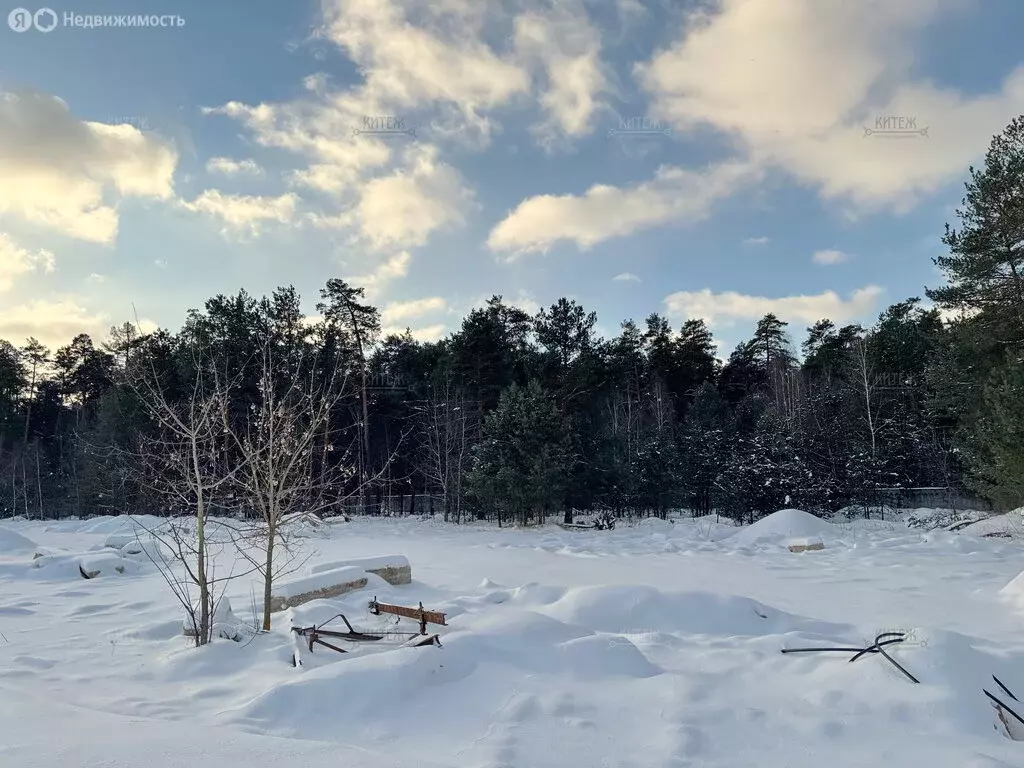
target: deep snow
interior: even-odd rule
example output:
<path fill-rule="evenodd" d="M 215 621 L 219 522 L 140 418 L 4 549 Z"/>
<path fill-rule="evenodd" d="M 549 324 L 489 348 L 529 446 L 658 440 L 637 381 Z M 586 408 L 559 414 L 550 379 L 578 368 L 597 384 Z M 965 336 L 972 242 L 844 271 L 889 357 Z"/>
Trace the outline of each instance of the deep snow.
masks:
<path fill-rule="evenodd" d="M 181 610 L 136 541 L 130 520 L 119 518 L 58 522 L 5 521 L 0 533 L 0 764 L 6 768 L 190 768 L 195 765 L 378 768 L 397 766 L 488 768 L 703 766 L 711 768 L 896 765 L 987 768 L 1024 765 L 1024 745 L 1000 734 L 994 711 L 982 693 L 994 674 L 1024 696 L 1024 581 L 1004 589 L 1024 567 L 1024 547 L 1018 540 L 910 529 L 893 522 L 829 523 L 790 509 L 742 530 L 712 519 L 646 522 L 610 531 L 518 530 L 417 520 L 362 520 L 322 527 L 306 543 L 311 566 L 403 552 L 412 564 L 414 584 L 396 587 L 372 577 L 366 589 L 274 614 L 274 631 L 242 642 L 219 639 L 206 649 L 194 650 L 182 636 Z M 415 631 L 415 622 L 370 614 L 366 603 L 371 599 L 445 611 L 450 625 L 438 629 L 444 647 L 396 648 L 398 640 L 355 645 L 344 655 L 295 641 L 288 627 L 322 622 L 342 611 L 357 627 Z M 867 644 L 879 631 L 909 631 L 910 639 L 890 652 L 923 682 L 915 686 L 876 654 L 850 664 L 844 654 L 782 655 L 782 647 Z M 235 619 L 251 623 L 261 587 L 247 578 L 232 583 L 228 593 Z M 822 538 L 826 549 L 794 555 L 784 546 L 794 537 Z M 99 577 L 84 581 L 77 572 L 81 561 L 106 566 Z M 293 645 L 299 647 L 303 666 L 291 667 Z"/>

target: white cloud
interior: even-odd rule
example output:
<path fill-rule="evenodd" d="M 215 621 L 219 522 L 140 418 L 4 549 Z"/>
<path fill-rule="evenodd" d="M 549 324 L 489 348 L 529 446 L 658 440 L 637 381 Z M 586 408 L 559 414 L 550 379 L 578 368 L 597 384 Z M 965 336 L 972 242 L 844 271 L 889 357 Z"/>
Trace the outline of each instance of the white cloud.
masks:
<path fill-rule="evenodd" d="M 358 127 L 364 115 L 376 112 L 372 105 L 361 104 L 358 98 L 340 96 L 333 99 L 326 99 L 316 93 L 312 98 L 287 104 L 250 106 L 237 102 L 229 102 L 221 107 L 204 109 L 203 113 L 223 115 L 243 123 L 261 146 L 284 150 L 302 155 L 308 160 L 308 166 L 290 174 L 290 180 L 294 185 L 335 195 L 355 191 L 367 173 L 387 164 L 393 155 L 388 142 L 371 136 L 363 136 L 357 141 L 353 140 L 352 129 Z"/>
<path fill-rule="evenodd" d="M 505 299 L 505 303 L 522 310 L 528 314 L 535 315 L 540 311 L 541 306 L 533 295 L 524 289 L 519 289 L 517 296 L 511 299 Z"/>
<path fill-rule="evenodd" d="M 428 105 L 440 112 L 439 127 L 451 134 L 476 134 L 486 139 L 494 128 L 485 113 L 531 91 L 530 73 L 519 63 L 501 58 L 484 41 L 484 29 L 495 20 L 498 10 L 494 4 L 477 0 L 450 0 L 434 4 L 411 4 L 395 0 L 326 0 L 325 5 L 325 36 L 347 55 L 365 75 L 365 82 L 348 97 L 364 107 L 360 114 L 383 115 L 407 112 Z"/>
<path fill-rule="evenodd" d="M 380 295 L 391 281 L 405 277 L 408 272 L 411 256 L 407 251 L 402 251 L 390 257 L 369 274 L 346 277 L 345 280 L 354 286 L 364 288 L 365 295 L 369 298 L 375 298 Z"/>
<path fill-rule="evenodd" d="M 463 184 L 461 176 L 454 168 L 438 161 L 436 150 L 430 147 L 423 147 L 414 152 L 410 169 L 373 179 L 365 184 L 356 211 L 360 235 L 376 249 L 407 248 L 424 245 L 433 231 L 464 223 L 466 211 L 476 207 L 472 194 Z"/>
<path fill-rule="evenodd" d="M 53 300 L 39 299 L 18 305 L 0 308 L 0 338 L 6 339 L 17 345 L 29 337 L 34 337 L 52 349 L 68 344 L 79 333 L 88 333 L 96 340 L 103 337 L 110 325 L 107 315 L 93 312 L 83 307 L 72 297 L 64 297 Z"/>
<path fill-rule="evenodd" d="M 671 294 L 664 299 L 667 314 L 674 319 L 703 318 L 709 325 L 727 326 L 739 321 L 756 321 L 768 313 L 774 313 L 784 321 L 810 323 L 826 318 L 838 323 L 847 323 L 872 314 L 884 292 L 879 286 L 870 285 L 854 291 L 846 301 L 834 291 L 826 291 L 816 295 L 787 296 L 774 298 L 741 294 L 733 291 L 714 293 L 709 289 L 693 292 L 683 291 Z"/>
<path fill-rule="evenodd" d="M 747 245 L 760 245 L 767 244 L 770 240 L 770 238 L 766 236 L 759 237 L 753 237 L 744 239 L 743 243 Z"/>
<path fill-rule="evenodd" d="M 263 168 L 251 159 L 245 159 L 238 161 L 225 157 L 214 157 L 209 160 L 206 165 L 206 171 L 209 173 L 217 173 L 230 176 L 239 175 L 252 175 L 257 176 L 265 174 Z"/>
<path fill-rule="evenodd" d="M 612 281 L 627 282 L 641 282 L 641 279 L 633 273 L 625 272 L 615 276 Z"/>
<path fill-rule="evenodd" d="M 227 194 L 215 189 L 204 191 L 192 202 L 182 201 L 181 205 L 187 210 L 217 219 L 223 222 L 222 234 L 227 235 L 234 233 L 258 235 L 263 224 L 267 222 L 288 223 L 294 218 L 298 197 L 291 193 L 275 197 L 250 196 Z"/>
<path fill-rule="evenodd" d="M 544 122 L 535 131 L 547 143 L 562 135 L 580 136 L 593 130 L 593 113 L 604 106 L 600 96 L 608 91 L 608 79 L 600 61 L 600 37 L 587 20 L 582 2 L 574 0 L 573 9 L 531 1 L 514 9 L 476 0 L 448 0 L 435 4 L 416 4 L 401 0 L 324 0 L 323 25 L 316 36 L 337 46 L 359 70 L 363 80 L 354 87 L 334 90 L 322 74 L 305 78 L 306 95 L 288 103 L 248 105 L 235 101 L 202 111 L 242 121 L 260 146 L 284 149 L 302 156 L 307 165 L 288 174 L 290 184 L 328 196 L 322 208 L 305 216 L 317 228 L 347 230 L 376 251 L 422 247 L 437 230 L 464 225 L 474 197 L 455 168 L 440 161 L 432 141 L 487 145 L 498 126 L 491 113 L 526 101 L 536 91 Z M 421 131 L 415 143 L 352 132 L 379 117 L 394 117 Z M 498 25 L 511 27 L 510 49 L 499 53 L 492 32 Z"/>
<path fill-rule="evenodd" d="M 584 251 L 607 239 L 629 235 L 636 231 L 658 225 L 694 222 L 707 216 L 713 203 L 756 179 L 757 175 L 748 164 L 728 163 L 711 167 L 702 173 L 673 167 L 660 167 L 654 179 L 629 188 L 619 188 L 607 185 L 595 185 L 582 195 L 542 195 L 526 199 L 491 231 L 487 243 L 491 250 L 506 252 L 509 261 L 529 252 L 546 253 L 556 242 L 567 239 Z"/>
<path fill-rule="evenodd" d="M 891 3 L 853 3 L 842 0 L 719 0 L 714 13 L 694 12 L 676 43 L 636 69 L 637 78 L 652 97 L 655 113 L 682 131 L 708 125 L 734 136 L 753 161 L 785 169 L 799 180 L 817 186 L 824 197 L 848 200 L 855 208 L 870 210 L 888 206 L 905 211 L 921 196 L 962 175 L 966 166 L 983 151 L 992 134 L 1002 130 L 1009 115 L 1020 113 L 1024 104 L 1024 66 L 1008 76 L 999 92 L 969 96 L 916 79 L 913 39 L 940 14 L 965 4 L 959 0 L 907 0 Z M 914 118 L 919 128 L 929 128 L 929 136 L 891 140 L 864 134 L 883 116 Z"/>
<path fill-rule="evenodd" d="M 100 283 L 105 282 L 107 278 L 103 275 L 98 273 L 91 273 L 88 278 L 91 282 Z"/>
<path fill-rule="evenodd" d="M 118 228 L 117 199 L 130 196 L 166 199 L 173 195 L 173 176 L 178 157 L 172 148 L 163 144 L 152 134 L 144 134 L 130 125 L 109 125 L 78 120 L 70 112 L 67 104 L 58 98 L 33 92 L 9 93 L 0 91 L 0 206 L 0 214 L 13 214 L 34 224 L 51 227 L 70 237 L 107 245 L 115 240 Z"/>
<path fill-rule="evenodd" d="M 435 324 L 429 326 L 418 328 L 408 328 L 410 334 L 414 340 L 422 342 L 432 342 L 437 341 L 445 335 L 446 327 L 444 324 Z M 404 334 L 408 326 L 386 326 L 382 328 L 382 336 L 396 335 L 400 336 Z"/>
<path fill-rule="evenodd" d="M 55 259 L 54 254 L 46 250 L 30 251 L 20 246 L 10 238 L 7 234 L 0 232 L 0 292 L 9 291 L 13 286 L 16 279 L 25 274 L 41 269 L 48 273 L 53 272 L 55 268 Z"/>
<path fill-rule="evenodd" d="M 404 321 L 413 318 L 417 318 L 429 313 L 443 311 L 447 308 L 447 303 L 442 297 L 432 297 L 401 302 L 390 302 L 381 310 L 381 321 L 383 325 L 390 326 L 400 325 Z"/>
<path fill-rule="evenodd" d="M 812 256 L 812 261 L 817 264 L 824 265 L 833 265 L 845 262 L 849 260 L 849 255 L 841 251 L 832 249 L 816 251 Z"/>
<path fill-rule="evenodd" d="M 559 135 L 578 137 L 593 133 L 595 112 L 608 106 L 603 97 L 611 91 L 609 79 L 603 70 L 600 57 L 601 37 L 589 20 L 586 9 L 579 0 L 560 3 L 549 9 L 528 11 L 515 18 L 513 36 L 516 53 L 529 67 L 542 69 L 547 86 L 539 96 L 539 102 L 547 120 L 533 130 L 543 144 L 550 146 Z"/>

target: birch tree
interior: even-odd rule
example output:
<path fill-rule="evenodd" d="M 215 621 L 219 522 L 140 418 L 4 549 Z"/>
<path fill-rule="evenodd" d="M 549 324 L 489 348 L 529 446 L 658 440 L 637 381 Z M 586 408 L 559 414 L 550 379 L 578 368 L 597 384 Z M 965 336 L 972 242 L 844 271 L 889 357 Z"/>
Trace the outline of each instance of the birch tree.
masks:
<path fill-rule="evenodd" d="M 421 423 L 423 438 L 420 469 L 430 486 L 440 492 L 445 521 L 462 522 L 463 481 L 471 466 L 472 454 L 471 436 L 476 433 L 476 404 L 467 402 L 463 388 L 452 385 L 450 377 L 446 375 L 442 385 L 432 388 L 431 397 L 420 409 Z"/>
<path fill-rule="evenodd" d="M 154 425 L 153 432 L 139 435 L 136 451 L 128 457 L 142 487 L 161 500 L 163 509 L 173 517 L 163 528 L 144 529 L 172 555 L 170 563 L 146 551 L 187 613 L 197 647 L 212 640 L 217 585 L 234 577 L 231 573 L 219 578 L 214 571 L 217 551 L 222 543 L 211 540 L 208 528 L 210 515 L 224 498 L 234 474 L 224 458 L 222 428 L 226 399 L 226 386 L 206 371 L 201 352 L 193 357 L 195 373 L 188 395 L 175 403 L 169 399 L 154 369 L 138 370 L 132 379 L 135 392 Z"/>

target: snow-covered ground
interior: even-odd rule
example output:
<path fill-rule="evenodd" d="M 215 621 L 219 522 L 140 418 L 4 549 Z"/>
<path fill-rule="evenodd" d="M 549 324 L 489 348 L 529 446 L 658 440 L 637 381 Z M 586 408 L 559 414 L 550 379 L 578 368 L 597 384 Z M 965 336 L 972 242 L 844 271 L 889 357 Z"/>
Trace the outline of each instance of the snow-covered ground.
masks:
<path fill-rule="evenodd" d="M 1024 542 L 960 532 L 910 530 L 896 522 L 861 521 L 834 525 L 788 510 L 743 530 L 703 520 L 653 521 L 609 531 L 521 530 L 414 520 L 352 520 L 308 539 L 312 565 L 403 553 L 412 565 L 413 584 L 393 587 L 371 574 L 366 589 L 276 613 L 273 632 L 241 643 L 223 639 L 197 651 L 182 636 L 182 610 L 146 556 L 100 551 L 132 528 L 127 518 L 55 522 L 0 521 L 0 760 L 2 768 L 187 768 L 217 766 L 528 768 L 894 766 L 985 768 L 1024 765 L 1024 743 L 1007 739 L 982 688 L 998 693 L 992 674 L 1024 696 L 1024 579 L 1006 588 L 1024 567 Z M 442 647 L 396 648 L 386 642 L 348 646 L 351 654 L 302 647 L 303 667 L 292 667 L 291 623 L 307 626 L 343 612 L 357 628 L 384 627 L 388 620 L 367 610 L 369 598 L 447 612 L 449 626 L 440 628 Z M 848 664 L 849 654 L 780 654 L 781 648 L 814 645 L 865 646 L 881 631 L 910 631 L 909 641 L 887 650 L 922 682 L 916 686 L 877 654 Z M 250 621 L 257 586 L 246 579 L 232 583 L 228 595 L 237 618 Z M 789 552 L 793 538 L 823 542 L 822 551 Z M 101 574 L 84 580 L 77 569 L 82 552 Z"/>

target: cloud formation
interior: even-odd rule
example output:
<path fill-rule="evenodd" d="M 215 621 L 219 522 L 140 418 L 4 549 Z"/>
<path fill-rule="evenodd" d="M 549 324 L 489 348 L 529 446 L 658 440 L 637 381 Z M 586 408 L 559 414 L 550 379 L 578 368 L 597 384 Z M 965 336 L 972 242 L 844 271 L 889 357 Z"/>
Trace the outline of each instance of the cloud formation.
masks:
<path fill-rule="evenodd" d="M 118 228 L 117 200 L 128 197 L 167 199 L 173 195 L 173 175 L 179 158 L 175 150 L 150 133 L 143 133 L 128 124 L 110 125 L 79 120 L 71 114 L 67 104 L 59 98 L 34 92 L 0 93 L 0 214 L 11 214 L 35 225 L 47 226 L 69 237 L 101 244 L 114 242 Z"/>
<path fill-rule="evenodd" d="M 11 237 L 4 233 L 0 232 L 0 293 L 10 291 L 13 287 L 16 280 L 23 275 L 40 269 L 48 273 L 55 270 L 55 258 L 52 252 L 42 249 L 35 251 L 31 251 L 18 245 Z"/>
<path fill-rule="evenodd" d="M 652 180 L 624 188 L 601 184 L 593 186 L 582 195 L 540 195 L 526 199 L 491 230 L 486 244 L 492 251 L 502 253 L 508 261 L 529 253 L 547 253 L 558 241 L 568 241 L 585 251 L 608 239 L 625 236 L 657 225 L 693 223 L 707 217 L 713 203 L 738 191 L 758 178 L 757 171 L 745 163 L 725 163 L 697 172 L 675 167 L 661 167 Z"/>
<path fill-rule="evenodd" d="M 1024 66 L 1013 71 L 995 93 L 967 96 L 954 89 L 942 89 L 915 74 L 911 39 L 942 13 L 959 9 L 962 0 L 906 0 L 890 3 L 831 0 L 719 0 L 714 11 L 693 10 L 677 41 L 636 67 L 636 77 L 652 98 L 654 112 L 682 132 L 708 126 L 732 136 L 752 161 L 785 170 L 800 181 L 816 186 L 824 197 L 842 199 L 857 209 L 879 210 L 888 205 L 906 211 L 922 196 L 957 178 L 1011 115 L 1024 111 Z M 887 117 L 928 130 L 927 136 L 867 134 L 864 129 L 888 126 Z"/>
<path fill-rule="evenodd" d="M 235 160 L 227 157 L 213 157 L 206 163 L 206 172 L 213 174 L 220 174 L 229 176 L 244 175 L 260 176 L 264 174 L 264 169 L 252 159 Z"/>
<path fill-rule="evenodd" d="M 0 339 L 6 339 L 17 345 L 22 344 L 29 337 L 34 337 L 53 350 L 68 343 L 79 333 L 88 333 L 96 340 L 103 339 L 110 326 L 108 315 L 89 310 L 79 304 L 79 299 L 72 297 L 63 297 L 53 299 L 38 299 L 17 305 L 4 306 L 0 311 Z"/>
<path fill-rule="evenodd" d="M 817 250 L 812 256 L 812 261 L 817 264 L 824 265 L 833 265 L 846 262 L 850 259 L 849 255 L 841 251 L 833 249 Z"/>
<path fill-rule="evenodd" d="M 865 318 L 875 312 L 884 292 L 881 287 L 870 285 L 853 291 L 846 300 L 834 291 L 825 291 L 816 295 L 769 297 L 747 295 L 732 291 L 716 293 L 708 289 L 694 292 L 682 291 L 671 294 L 664 299 L 666 313 L 673 319 L 703 318 L 710 326 L 730 326 L 739 321 L 755 321 L 772 312 L 785 321 L 811 324 L 826 317 L 837 323 L 846 323 Z"/>
<path fill-rule="evenodd" d="M 182 201 L 180 205 L 187 210 L 219 220 L 223 225 L 221 232 L 224 236 L 236 235 L 259 236 L 262 226 L 269 222 L 284 224 L 289 223 L 295 216 L 298 198 L 293 192 L 276 197 L 227 194 L 213 188 L 203 192 L 192 201 Z"/>

